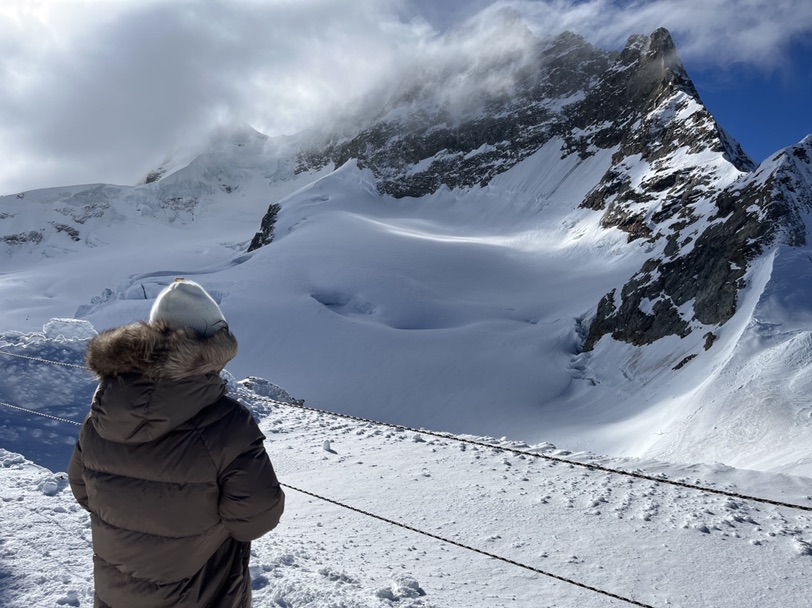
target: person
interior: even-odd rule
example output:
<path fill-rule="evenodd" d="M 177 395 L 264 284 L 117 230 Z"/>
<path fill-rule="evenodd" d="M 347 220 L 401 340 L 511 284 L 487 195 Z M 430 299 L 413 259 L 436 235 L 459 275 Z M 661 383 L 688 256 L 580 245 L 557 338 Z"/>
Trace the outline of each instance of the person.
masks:
<path fill-rule="evenodd" d="M 251 583 L 248 568 L 251 542 L 276 527 L 284 510 L 285 497 L 263 444 L 265 438 L 247 408 L 226 396 L 226 383 L 218 374 L 237 353 L 237 344 L 217 303 L 199 284 L 179 278 L 157 296 L 148 320 L 103 331 L 89 342 L 85 362 L 100 379 L 69 465 L 69 484 L 78 503 L 90 512 L 94 556 L 95 604 L 96 608 L 251 608 Z"/>

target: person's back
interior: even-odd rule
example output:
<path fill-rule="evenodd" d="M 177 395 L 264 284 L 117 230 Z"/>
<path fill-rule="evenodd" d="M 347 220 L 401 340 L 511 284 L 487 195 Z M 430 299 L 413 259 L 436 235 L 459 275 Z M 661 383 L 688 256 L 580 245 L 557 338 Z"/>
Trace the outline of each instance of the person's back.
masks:
<path fill-rule="evenodd" d="M 84 424 L 69 469 L 70 484 L 78 502 L 91 513 L 97 607 L 122 608 L 173 607 L 250 608 L 251 592 L 248 565 L 251 542 L 276 526 L 284 508 L 284 496 L 264 447 L 264 437 L 246 408 L 227 396 L 219 371 L 236 355 L 237 345 L 214 301 L 195 282 L 177 281 L 158 296 L 148 323 L 131 324 L 103 332 L 88 344 L 87 364 L 100 378 L 90 413 Z"/>

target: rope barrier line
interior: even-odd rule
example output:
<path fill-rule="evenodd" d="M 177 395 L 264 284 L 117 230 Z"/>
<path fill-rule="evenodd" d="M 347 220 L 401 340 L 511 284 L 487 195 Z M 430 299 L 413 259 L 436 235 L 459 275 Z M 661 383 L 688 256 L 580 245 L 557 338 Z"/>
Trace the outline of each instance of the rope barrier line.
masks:
<path fill-rule="evenodd" d="M 83 365 L 80 365 L 50 360 L 34 357 L 12 353 L 6 351 L 0 350 L 0 354 L 32 361 L 51 364 L 57 365 L 89 371 L 89 368 Z"/>
<path fill-rule="evenodd" d="M 612 474 L 616 474 L 649 481 L 745 500 L 812 512 L 812 506 L 807 506 L 790 503 L 722 490 L 707 487 L 650 475 L 608 467 L 602 465 L 577 461 L 535 452 L 530 452 L 468 439 L 452 435 L 424 429 L 418 429 L 397 424 L 377 421 L 356 416 L 323 410 L 296 403 L 283 402 L 260 396 L 250 396 L 251 399 L 266 401 L 277 405 L 290 407 L 321 414 L 344 418 L 355 421 L 368 423 L 469 444 L 480 447 L 494 449 L 518 455 L 538 458 L 554 462 Z"/>
<path fill-rule="evenodd" d="M 21 411 L 32 414 L 62 422 L 80 426 L 82 425 L 82 423 L 68 419 L 25 408 L 0 401 L 0 405 L 16 410 Z"/>
<path fill-rule="evenodd" d="M 551 578 L 618 600 L 637 606 L 645 608 L 654 608 L 653 606 L 567 578 L 562 576 L 473 547 L 408 525 L 401 522 L 395 521 L 314 493 L 281 482 L 282 486 L 323 501 L 367 516 L 397 527 L 477 553 L 533 572 Z"/>
<path fill-rule="evenodd" d="M 620 475 L 673 486 L 749 501 L 812 512 L 812 507 L 712 488 L 626 470 L 609 467 L 593 463 L 589 463 L 533 452 L 467 439 L 447 433 L 415 428 L 312 407 L 297 403 L 286 402 L 255 395 L 243 395 L 243 397 L 265 402 L 280 406 L 289 407 L 320 414 L 421 434 L 497 450 L 522 456 L 539 458 L 549 461 L 606 473 Z M 62 365 L 88 370 L 86 366 L 75 365 L 15 354 L 0 350 L 0 354 L 10 355 L 43 363 Z M 54 418 L 45 414 L 16 406 L 9 406 L 25 411 Z M 80 424 L 73 421 L 66 421 L 75 424 Z"/>

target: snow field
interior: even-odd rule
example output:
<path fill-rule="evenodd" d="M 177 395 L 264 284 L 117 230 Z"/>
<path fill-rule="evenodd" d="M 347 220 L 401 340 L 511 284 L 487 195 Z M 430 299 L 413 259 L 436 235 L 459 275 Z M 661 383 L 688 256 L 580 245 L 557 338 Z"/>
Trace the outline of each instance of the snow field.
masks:
<path fill-rule="evenodd" d="M 793 608 L 806 606 L 809 577 L 812 573 L 812 514 L 603 473 L 477 446 L 284 407 L 272 407 L 252 399 L 281 481 L 393 520 L 654 606 Z M 253 544 L 254 605 L 259 608 L 309 606 L 319 608 L 516 606 L 520 607 L 617 606 L 629 605 L 369 518 L 288 489 L 288 509 L 278 529 Z M 4 524 L 0 537 L 3 605 L 9 608 L 54 605 L 89 606 L 92 587 L 89 517 L 74 503 L 63 474 L 55 474 L 3 449 L 0 453 L 0 503 Z M 531 446 L 503 439 L 477 438 L 510 447 L 630 469 L 638 466 L 649 474 L 664 474 L 675 479 L 739 492 L 754 490 L 798 504 L 812 504 L 805 479 L 704 465 L 678 466 L 648 461 L 601 459 L 587 453 L 570 454 L 549 444 Z"/>
<path fill-rule="evenodd" d="M 81 243 L 58 231 L 47 232 L 47 246 L 15 249 L 0 280 L 0 303 L 6 328 L 31 331 L 53 317 L 81 317 L 100 329 L 145 318 L 154 295 L 176 275 L 196 279 L 216 296 L 240 342 L 240 355 L 231 365 L 235 375 L 267 377 L 310 403 L 366 417 L 463 433 L 505 435 L 530 442 L 551 441 L 567 447 L 617 455 L 650 456 L 684 462 L 720 460 L 729 464 L 809 474 L 812 464 L 806 453 L 801 381 L 793 389 L 753 374 L 739 391 L 736 351 L 744 361 L 770 345 L 771 369 L 802 377 L 801 341 L 787 340 L 785 349 L 751 339 L 751 315 L 758 315 L 758 333 L 781 340 L 808 327 L 804 281 L 806 250 L 765 258 L 754 264 L 750 288 L 742 295 L 737 316 L 721 328 L 701 328 L 687 339 L 667 338 L 639 349 L 604 338 L 592 353 L 578 353 L 594 307 L 603 295 L 622 285 L 661 244 L 629 244 L 625 233 L 600 227 L 601 213 L 576 207 L 611 165 L 612 150 L 599 150 L 587 159 L 562 154 L 561 141 L 553 140 L 482 188 L 438 192 L 423 198 L 394 199 L 376 193 L 374 176 L 352 164 L 295 175 L 280 143 L 249 132 L 224 137 L 220 147 L 157 182 L 136 187 L 90 186 L 28 192 L 23 200 L 3 198 L 14 217 L 6 218 L 21 232 L 65 221 L 65 214 L 85 214 Z M 270 202 L 281 204 L 273 244 L 250 254 L 244 253 Z M 679 155 L 677 167 L 714 166 L 714 180 L 727 183 L 737 175 L 718 154 Z M 643 182 L 657 170 L 641 162 L 629 169 Z M 196 202 L 178 216 L 168 217 L 174 199 Z M 703 349 L 706 330 L 719 334 L 711 350 Z M 738 417 L 740 399 L 746 399 L 753 415 Z M 776 440 L 776 429 L 788 430 L 792 441 Z M 739 442 L 743 429 L 752 435 L 753 441 Z M 673 369 L 688 356 L 697 357 L 678 370 Z"/>
<path fill-rule="evenodd" d="M 283 167 L 247 157 L 239 167 L 226 158 L 207 157 L 151 188 L 180 188 L 172 195 L 199 196 L 197 208 L 173 222 L 128 208 L 131 198 L 110 200 L 129 222 L 94 226 L 85 242 L 73 243 L 61 232 L 46 248 L 12 255 L 0 282 L 5 327 L 30 331 L 52 317 L 82 316 L 99 329 L 145 318 L 157 290 L 176 275 L 197 279 L 218 299 L 241 345 L 230 372 L 269 378 L 309 405 L 440 431 L 511 437 L 504 444 L 806 505 L 812 504 L 809 479 L 778 472 L 808 473 L 807 321 L 804 251 L 760 259 L 735 319 L 725 325 L 710 352 L 703 349 L 701 333 L 687 340 L 669 338 L 642 349 L 604 339 L 592 353 L 578 353 L 579 339 L 597 300 L 636 271 L 653 246 L 629 246 L 624 233 L 599 227 L 600 214 L 574 207 L 610 164 L 610 150 L 582 162 L 568 156 L 560 173 L 549 168 L 562 151 L 554 142 L 481 189 L 438 192 L 424 199 L 395 200 L 377 195 L 371 175 L 350 165 L 292 178 Z M 441 439 L 264 404 L 251 398 L 281 481 L 435 534 L 659 608 L 807 608 L 812 559 L 812 516 L 803 512 L 616 476 Z M 253 545 L 252 568 L 256 608 L 480 608 L 604 608 L 628 604 L 373 519 L 289 490 L 287 512 L 278 529 Z M 91 606 L 92 580 L 88 517 L 75 504 L 59 472 L 65 468 L 77 428 L 0 408 L 0 606 Z M 1 358 L 0 399 L 46 413 L 82 420 L 95 383 L 84 372 Z M 59 321 L 43 332 L 1 334 L 0 349 L 79 364 L 91 326 Z M 282 203 L 275 243 L 249 255 L 244 250 L 269 202 Z M 773 469 L 768 474 L 690 462 L 714 461 Z M 673 368 L 688 352 L 699 356 L 678 372 Z M 642 453 L 688 464 L 633 459 Z M 586 451 L 569 454 L 548 443 Z"/>

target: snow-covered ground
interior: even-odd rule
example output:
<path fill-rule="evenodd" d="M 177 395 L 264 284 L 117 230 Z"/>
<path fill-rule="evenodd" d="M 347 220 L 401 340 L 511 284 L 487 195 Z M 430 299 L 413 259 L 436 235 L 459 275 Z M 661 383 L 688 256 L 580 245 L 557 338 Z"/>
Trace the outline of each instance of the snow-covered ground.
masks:
<path fill-rule="evenodd" d="M 268 440 L 266 444 L 281 482 L 466 545 L 651 606 L 726 608 L 802 608 L 808 605 L 809 580 L 812 575 L 812 513 L 591 470 L 530 456 L 536 453 L 657 476 L 706 487 L 812 507 L 812 490 L 808 478 L 735 469 L 719 464 L 676 465 L 652 460 L 607 458 L 561 450 L 546 442 L 535 445 L 488 437 L 460 437 L 528 452 L 522 455 L 430 435 L 268 403 L 263 396 L 280 397 L 266 382 L 238 383 L 227 373 L 233 392 L 253 409 Z M 255 543 L 251 562 L 255 607 L 365 608 L 570 607 L 599 608 L 629 604 L 369 517 L 289 489 L 287 511 L 278 529 Z M 69 456 L 78 426 L 0 406 L 0 434 L 6 443 L 13 434 L 14 451 L 0 448 L 0 604 L 6 608 L 92 605 L 92 580 L 89 517 L 74 501 L 59 463 Z M 85 370 L 2 355 L 11 377 L 1 389 L 11 405 L 33 406 L 43 390 L 58 390 L 61 404 L 35 410 L 80 422 L 92 384 Z M 84 343 L 95 332 L 88 323 L 65 321 L 52 321 L 43 333 L 0 335 L 2 351 L 80 366 Z"/>

